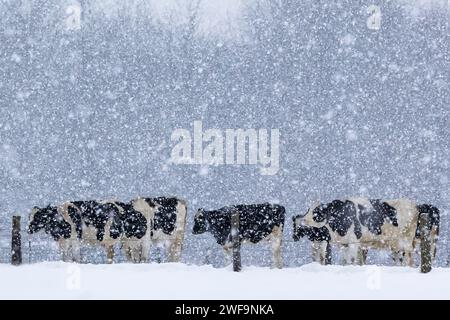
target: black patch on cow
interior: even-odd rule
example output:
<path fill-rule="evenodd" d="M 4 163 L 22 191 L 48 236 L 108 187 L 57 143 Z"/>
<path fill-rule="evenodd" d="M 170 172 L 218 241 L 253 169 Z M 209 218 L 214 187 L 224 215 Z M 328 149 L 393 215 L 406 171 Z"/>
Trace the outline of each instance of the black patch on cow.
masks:
<path fill-rule="evenodd" d="M 154 198 L 152 199 L 154 203 L 156 203 L 163 207 L 176 207 L 178 203 L 178 199 L 176 198 L 171 198 L 161 197 L 157 197 L 159 198 Z"/>
<path fill-rule="evenodd" d="M 436 227 L 437 235 L 439 234 L 440 218 L 440 212 L 438 208 L 432 205 L 428 204 L 422 204 L 417 206 L 418 212 L 419 210 L 419 215 L 426 214 L 428 215 L 428 228 L 430 231 L 434 225 Z M 415 235 L 416 238 L 420 238 L 420 219 L 419 217 L 417 224 Z"/>
<path fill-rule="evenodd" d="M 223 245 L 227 242 L 231 241 L 231 215 L 235 212 L 239 213 L 240 221 L 240 227 L 239 231 L 240 241 L 245 240 L 253 243 L 257 243 L 269 235 L 275 226 L 283 227 L 285 216 L 285 209 L 283 206 L 266 203 L 264 204 L 240 205 L 224 207 L 217 210 L 207 211 L 203 210 L 201 215 L 197 214 L 194 220 L 194 233 L 205 230 L 211 232 L 218 244 Z M 203 225 L 206 220 L 207 225 L 206 229 Z"/>
<path fill-rule="evenodd" d="M 313 209 L 313 220 L 317 222 L 321 222 L 326 221 L 334 233 L 335 231 L 340 236 L 345 236 L 353 224 L 354 228 L 354 232 L 358 240 L 362 235 L 361 226 L 357 217 L 355 205 L 349 200 L 344 201 L 338 200 L 333 200 L 332 202 L 325 204 L 321 204 Z"/>
<path fill-rule="evenodd" d="M 110 236 L 112 239 L 116 239 L 120 237 L 124 230 L 124 226 L 123 223 L 122 218 L 118 209 L 113 203 L 105 203 L 102 207 L 102 208 L 107 210 L 110 215 L 112 215 L 112 222 L 110 228 Z"/>
<path fill-rule="evenodd" d="M 121 214 L 122 228 L 124 233 L 127 238 L 135 237 L 140 239 L 146 234 L 147 230 L 147 221 L 144 215 L 138 211 L 134 209 L 133 204 L 129 203 L 116 202 L 116 204 L 120 206 L 123 210 Z"/>
<path fill-rule="evenodd" d="M 71 234 L 71 227 L 69 223 L 65 221 L 62 215 L 58 213 L 57 208 L 50 206 L 45 207 L 47 208 L 38 209 L 35 213 L 33 217 L 32 221 L 29 222 L 28 231 L 31 234 L 39 231 L 43 229 L 48 234 L 52 236 L 54 240 L 58 240 L 62 238 L 70 238 Z"/>
<path fill-rule="evenodd" d="M 100 203 L 96 201 L 75 201 L 71 203 L 77 207 L 80 217 L 79 221 L 89 227 L 91 226 L 96 229 L 96 239 L 99 241 L 103 241 L 105 233 L 105 226 L 110 217 L 113 219 L 113 222 L 110 229 L 110 236 L 114 238 L 118 238 L 121 233 L 121 222 L 117 208 L 113 204 L 109 203 Z M 78 225 L 77 228 L 78 231 Z"/>
<path fill-rule="evenodd" d="M 202 208 L 200 208 L 194 218 L 193 234 L 197 235 L 200 234 L 207 232 L 207 222 L 205 216 L 205 210 Z"/>
<path fill-rule="evenodd" d="M 362 205 L 358 204 L 359 219 L 362 225 L 367 227 L 370 232 L 376 235 L 382 235 L 382 227 L 386 220 L 394 226 L 398 227 L 397 213 L 395 208 L 391 206 L 387 203 L 379 199 L 369 199 L 369 200 L 373 208 L 366 208 Z"/>
<path fill-rule="evenodd" d="M 152 207 L 158 205 L 158 209 L 154 215 L 153 226 L 152 230 L 162 230 L 163 233 L 170 235 L 174 231 L 177 218 L 177 212 L 178 198 L 171 198 L 159 197 L 150 199 L 146 198 L 145 201 Z"/>
<path fill-rule="evenodd" d="M 80 239 L 82 238 L 82 222 L 81 215 L 78 209 L 74 207 L 70 206 L 68 208 L 68 214 L 72 221 L 75 225 L 76 226 L 77 238 Z"/>
<path fill-rule="evenodd" d="M 330 242 L 331 238 L 329 231 L 325 226 L 319 228 L 310 226 L 303 226 L 305 225 L 296 226 L 294 223 L 294 232 L 293 237 L 294 241 L 298 241 L 302 238 L 306 236 L 309 241 L 325 241 Z"/>

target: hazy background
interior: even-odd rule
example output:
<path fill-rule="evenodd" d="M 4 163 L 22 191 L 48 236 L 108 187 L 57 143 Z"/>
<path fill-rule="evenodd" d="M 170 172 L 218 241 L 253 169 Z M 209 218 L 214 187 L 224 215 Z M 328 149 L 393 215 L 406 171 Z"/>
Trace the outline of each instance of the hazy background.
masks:
<path fill-rule="evenodd" d="M 279 202 L 287 207 L 284 252 L 287 264 L 296 265 L 309 261 L 308 242 L 292 243 L 291 215 L 304 212 L 317 199 L 324 201 L 356 195 L 378 198 L 409 198 L 439 206 L 442 214 L 442 236 L 440 241 L 438 264 L 448 264 L 449 257 L 447 213 L 450 207 L 449 143 L 450 77 L 450 9 L 447 1 L 397 1 L 257 0 L 252 1 L 222 0 L 151 1 L 87 0 L 80 1 L 42 0 L 0 0 L 0 206 L 1 262 L 9 259 L 10 217 L 15 214 L 26 216 L 33 205 L 43 206 L 69 200 L 116 198 L 127 200 L 137 196 L 175 195 L 189 201 L 188 226 L 183 257 L 185 262 L 222 264 L 222 253 L 210 236 L 191 236 L 192 217 L 198 207 L 211 209 L 234 203 Z M 204 128 L 277 128 L 281 131 L 280 170 L 276 176 L 262 176 L 255 166 L 223 166 L 211 167 L 170 165 L 169 159 L 171 148 L 170 135 L 175 128 L 191 129 L 194 120 L 202 120 Z M 259 244 L 256 250 L 244 249 L 244 264 L 268 265 L 269 251 Z M 377 31 L 368 28 L 368 5 L 379 5 L 382 23 Z M 58 252 L 44 241 L 43 247 L 33 249 L 33 260 L 52 259 L 48 251 Z M 388 262 L 386 255 L 374 255 L 374 262 Z M 78 26 L 74 8 L 82 7 Z M 92 250 L 86 249 L 86 255 L 94 254 Z"/>

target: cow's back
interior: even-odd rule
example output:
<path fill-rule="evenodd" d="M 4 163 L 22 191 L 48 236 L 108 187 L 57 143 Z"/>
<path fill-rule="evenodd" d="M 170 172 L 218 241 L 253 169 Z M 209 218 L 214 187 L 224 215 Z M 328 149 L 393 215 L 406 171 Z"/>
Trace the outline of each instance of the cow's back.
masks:
<path fill-rule="evenodd" d="M 278 205 L 273 205 L 266 203 L 268 204 L 239 205 L 235 207 L 240 216 L 240 235 L 242 240 L 256 243 L 262 240 L 272 233 L 273 229 L 276 227 L 283 229 L 285 218 L 285 207 Z M 232 215 L 232 212 L 228 213 Z"/>
<path fill-rule="evenodd" d="M 385 202 L 396 210 L 396 216 L 398 227 L 386 220 L 385 220 L 381 227 L 381 234 L 377 235 L 369 231 L 364 231 L 361 240 L 361 244 L 366 247 L 387 248 L 400 248 L 412 246 L 414 240 L 418 217 L 418 210 L 414 201 L 407 199 L 393 199 L 391 200 L 382 200 Z"/>

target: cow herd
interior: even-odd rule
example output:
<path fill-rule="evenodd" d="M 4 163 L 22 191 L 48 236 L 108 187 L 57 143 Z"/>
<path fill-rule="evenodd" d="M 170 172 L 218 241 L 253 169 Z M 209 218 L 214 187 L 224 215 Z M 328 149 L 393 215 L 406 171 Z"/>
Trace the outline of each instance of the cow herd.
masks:
<path fill-rule="evenodd" d="M 169 262 L 175 262 L 180 260 L 185 227 L 187 208 L 185 201 L 175 198 L 158 197 L 160 198 L 137 198 L 127 203 L 116 201 L 82 201 L 66 202 L 58 206 L 48 206 L 44 208 L 34 207 L 31 213 L 28 228 L 28 233 L 34 233 L 43 230 L 58 242 L 62 253 L 63 261 L 80 262 L 80 244 L 101 245 L 106 251 L 108 263 L 112 263 L 114 256 L 114 248 L 116 244 L 120 245 L 127 260 L 136 263 L 149 261 L 149 250 L 151 245 L 163 246 L 166 250 Z"/>
<path fill-rule="evenodd" d="M 95 201 L 78 201 L 66 202 L 60 205 L 42 208 L 34 207 L 30 215 L 28 231 L 31 235 L 42 230 L 58 242 L 64 261 L 80 262 L 80 248 L 82 244 L 101 246 L 105 249 L 108 263 L 113 263 L 115 245 L 119 245 L 127 260 L 134 263 L 148 262 L 150 249 L 152 245 L 165 247 L 169 263 L 180 261 L 185 230 L 187 210 L 186 202 L 177 198 L 158 197 L 160 198 L 137 198 L 127 202 L 113 200 Z M 337 199 L 327 203 L 316 203 L 308 209 L 305 214 L 293 216 L 293 240 L 298 241 L 303 237 L 311 242 L 313 260 L 322 264 L 330 264 L 332 247 L 337 247 L 341 253 L 343 264 L 365 264 L 369 248 L 389 250 L 396 264 L 414 266 L 414 253 L 419 247 L 421 235 L 420 217 L 425 214 L 427 223 L 424 228 L 429 231 L 432 257 L 436 255 L 436 243 L 439 233 L 439 210 L 432 205 L 420 204 L 408 199 L 389 200 L 361 198 Z M 283 266 L 281 251 L 286 212 L 283 205 L 264 203 L 260 204 L 226 206 L 215 210 L 198 209 L 194 217 L 193 234 L 211 233 L 217 243 L 223 247 L 226 256 L 231 257 L 232 247 L 232 214 L 239 214 L 239 240 L 243 243 L 269 243 L 272 251 L 272 266 L 278 268 Z"/>

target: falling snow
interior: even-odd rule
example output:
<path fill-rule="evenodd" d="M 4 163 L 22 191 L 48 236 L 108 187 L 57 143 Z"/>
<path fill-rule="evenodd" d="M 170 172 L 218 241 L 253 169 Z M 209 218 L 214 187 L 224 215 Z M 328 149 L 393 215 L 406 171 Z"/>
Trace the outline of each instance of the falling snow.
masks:
<path fill-rule="evenodd" d="M 9 259 L 9 227 L 12 214 L 21 214 L 26 222 L 31 208 L 71 200 L 116 198 L 126 200 L 138 196 L 175 196 L 188 200 L 188 213 L 183 262 L 223 266 L 223 255 L 210 236 L 194 237 L 191 233 L 193 215 L 199 207 L 213 209 L 233 204 L 266 202 L 275 199 L 287 209 L 283 251 L 286 266 L 298 266 L 311 261 L 308 242 L 292 243 L 291 215 L 302 213 L 316 200 L 328 201 L 348 196 L 366 196 L 374 198 L 409 198 L 436 205 L 442 212 L 442 235 L 439 241 L 437 264 L 445 267 L 450 261 L 448 241 L 450 198 L 450 73 L 449 8 L 444 0 L 376 1 L 382 16 L 372 17 L 367 2 L 344 0 L 271 1 L 267 0 L 188 1 L 50 0 L 0 0 L 0 230 L 0 258 L 3 263 Z M 219 130 L 257 128 L 280 129 L 280 170 L 274 176 L 263 176 L 256 165 L 227 165 L 208 167 L 197 165 L 175 165 L 170 162 L 172 132 L 178 128 L 191 128 L 194 121 L 202 121 L 205 127 Z M 50 240 L 34 238 L 31 244 L 30 261 L 58 260 L 57 251 Z M 270 259 L 269 250 L 262 246 L 244 250 L 243 261 L 246 265 L 268 266 Z M 372 263 L 388 263 L 384 252 L 371 255 Z M 86 257 L 98 253 L 86 250 Z"/>

